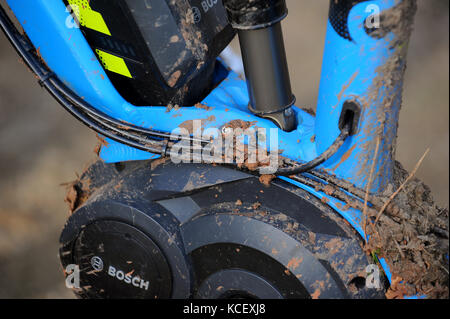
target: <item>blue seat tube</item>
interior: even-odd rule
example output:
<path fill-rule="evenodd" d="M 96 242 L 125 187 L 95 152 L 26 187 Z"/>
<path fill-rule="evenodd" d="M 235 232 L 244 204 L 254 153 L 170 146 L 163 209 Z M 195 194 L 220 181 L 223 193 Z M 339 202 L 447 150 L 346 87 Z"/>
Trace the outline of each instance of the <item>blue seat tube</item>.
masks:
<path fill-rule="evenodd" d="M 323 165 L 328 172 L 352 183 L 362 189 L 366 189 L 370 180 L 370 193 L 380 193 L 392 182 L 398 122 L 402 96 L 402 90 L 408 43 L 416 7 L 415 0 L 339 1 L 331 0 L 317 108 L 316 134 L 317 150 L 319 154 L 332 144 L 340 132 L 339 121 L 343 115 L 351 117 L 360 114 L 359 121 L 352 137 L 348 139 L 339 152 Z"/>

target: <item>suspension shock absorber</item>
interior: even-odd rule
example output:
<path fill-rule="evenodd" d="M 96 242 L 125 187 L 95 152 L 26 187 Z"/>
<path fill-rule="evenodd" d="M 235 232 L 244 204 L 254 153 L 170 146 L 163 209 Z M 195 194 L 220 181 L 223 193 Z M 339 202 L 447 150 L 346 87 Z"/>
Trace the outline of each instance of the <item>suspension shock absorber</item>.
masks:
<path fill-rule="evenodd" d="M 253 0 L 249 1 L 235 0 L 224 0 L 230 22 L 238 32 L 250 100 L 249 107 L 250 111 L 258 116 L 270 119 L 285 131 L 292 131 L 296 126 L 295 114 L 291 107 L 295 102 L 295 97 L 292 92 L 282 32 L 281 21 L 288 15 L 285 0 Z"/>

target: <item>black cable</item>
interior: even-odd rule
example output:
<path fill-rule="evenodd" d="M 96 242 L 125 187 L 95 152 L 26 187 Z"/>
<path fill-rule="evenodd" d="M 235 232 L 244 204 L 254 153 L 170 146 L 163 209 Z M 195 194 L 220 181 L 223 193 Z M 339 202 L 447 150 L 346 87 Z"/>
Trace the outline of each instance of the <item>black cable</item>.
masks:
<path fill-rule="evenodd" d="M 183 139 L 187 139 L 185 137 L 147 129 L 119 121 L 96 109 L 81 99 L 61 82 L 53 73 L 48 71 L 45 67 L 31 52 L 34 48 L 17 30 L 4 11 L 0 6 L 0 24 L 5 34 L 31 71 L 37 75 L 40 85 L 46 88 L 67 111 L 84 124 L 98 133 L 114 140 L 120 143 L 149 152 L 159 154 L 166 154 L 166 148 L 169 140 L 174 138 Z M 188 140 L 194 140 L 201 143 L 207 142 L 192 138 Z"/>
<path fill-rule="evenodd" d="M 331 146 L 320 155 L 314 159 L 310 161 L 300 165 L 294 167 L 284 168 L 279 168 L 275 175 L 283 176 L 287 176 L 300 174 L 311 170 L 322 164 L 332 157 L 332 156 L 336 154 L 339 149 L 350 135 L 352 123 L 348 122 L 342 129 L 340 134 Z"/>

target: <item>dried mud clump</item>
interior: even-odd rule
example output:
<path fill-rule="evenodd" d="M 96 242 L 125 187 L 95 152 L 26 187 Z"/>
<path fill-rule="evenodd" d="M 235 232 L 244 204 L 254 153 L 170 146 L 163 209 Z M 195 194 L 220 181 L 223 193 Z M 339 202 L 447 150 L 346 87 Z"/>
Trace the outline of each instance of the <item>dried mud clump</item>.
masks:
<path fill-rule="evenodd" d="M 245 131 L 246 130 L 254 126 L 255 126 L 256 122 L 245 121 L 240 119 L 235 119 L 237 120 L 232 120 L 224 125 L 224 128 L 237 129 L 241 129 Z"/>
<path fill-rule="evenodd" d="M 89 186 L 91 181 L 87 180 L 78 179 L 78 180 L 62 185 L 67 187 L 67 193 L 64 201 L 68 204 L 69 208 L 69 213 L 71 214 L 74 212 L 87 201 L 92 193 L 92 191 Z"/>
<path fill-rule="evenodd" d="M 261 175 L 259 179 L 259 180 L 262 184 L 266 186 L 270 186 L 271 182 L 277 177 L 274 175 Z"/>
<path fill-rule="evenodd" d="M 400 298 L 404 296 L 425 295 L 429 298 L 449 298 L 449 288 L 448 284 L 449 276 L 448 254 L 449 250 L 449 210 L 438 207 L 434 202 L 429 187 L 416 178 L 408 182 L 402 192 L 394 198 L 374 227 L 368 227 L 369 241 L 368 246 L 371 252 L 376 252 L 380 256 L 385 258 L 390 267 L 392 275 L 392 284 L 386 296 L 390 298 Z M 384 195 L 389 198 L 393 193 L 409 176 L 408 172 L 404 170 L 400 163 L 396 163 L 394 170 L 394 185 L 390 186 Z M 371 214 L 372 221 L 378 213 L 375 209 Z"/>
<path fill-rule="evenodd" d="M 199 109 L 202 109 L 207 111 L 211 111 L 213 108 L 201 103 L 197 103 L 196 105 L 195 103 L 195 107 Z"/>

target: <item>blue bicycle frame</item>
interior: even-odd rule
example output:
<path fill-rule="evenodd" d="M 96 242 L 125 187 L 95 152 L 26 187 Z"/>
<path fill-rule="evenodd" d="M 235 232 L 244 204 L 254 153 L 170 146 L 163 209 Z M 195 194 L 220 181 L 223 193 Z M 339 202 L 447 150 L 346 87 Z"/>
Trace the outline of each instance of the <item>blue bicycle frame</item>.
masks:
<path fill-rule="evenodd" d="M 319 97 L 316 116 L 311 115 L 299 108 L 294 107 L 298 124 L 297 129 L 291 132 L 278 131 L 278 144 L 283 156 L 299 162 L 306 162 L 315 158 L 330 146 L 340 133 L 339 120 L 343 110 L 349 102 L 360 106 L 360 119 L 356 134 L 348 138 L 336 154 L 319 167 L 338 179 L 346 181 L 356 188 L 375 194 L 379 193 L 391 182 L 397 125 L 401 101 L 402 76 L 393 76 L 398 69 L 386 67 L 394 60 L 402 67 L 406 50 L 399 51 L 392 46 L 393 41 L 400 40 L 397 34 L 389 33 L 382 37 L 372 36 L 365 23 L 374 13 L 366 8 L 374 8 L 380 11 L 388 10 L 400 2 L 393 0 L 375 0 L 371 1 L 360 1 L 346 12 L 348 24 L 338 27 L 329 21 L 326 37 Z M 135 107 L 122 98 L 109 80 L 93 52 L 79 29 L 67 27 L 66 21 L 72 17 L 61 0 L 7 0 L 8 4 L 47 66 L 70 89 L 97 109 L 116 119 L 146 128 L 151 128 L 164 132 L 171 132 L 186 120 L 205 119 L 212 115 L 209 111 L 188 106 L 168 113 L 165 107 Z M 214 119 L 206 122 L 205 128 L 222 126 L 232 120 L 239 119 L 256 122 L 257 127 L 278 129 L 274 122 L 254 116 L 248 109 L 249 98 L 245 81 L 232 71 L 228 71 L 227 76 L 201 103 L 214 107 Z M 340 214 L 363 236 L 362 211 L 352 208 L 344 211 L 345 202 L 285 176 L 280 178 L 320 198 L 326 198 L 329 205 Z M 108 139 L 108 145 L 102 147 L 100 156 L 107 163 L 136 160 L 148 160 L 159 156 L 127 146 Z M 389 267 L 382 258 L 381 263 L 390 281 Z M 350 195 L 361 201 L 365 201 L 354 194 Z M 370 176 L 371 169 L 379 173 Z M 407 47 L 405 42 L 400 47 Z"/>

